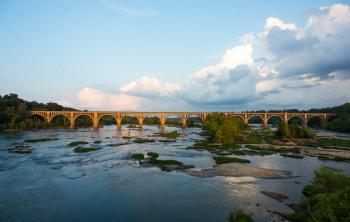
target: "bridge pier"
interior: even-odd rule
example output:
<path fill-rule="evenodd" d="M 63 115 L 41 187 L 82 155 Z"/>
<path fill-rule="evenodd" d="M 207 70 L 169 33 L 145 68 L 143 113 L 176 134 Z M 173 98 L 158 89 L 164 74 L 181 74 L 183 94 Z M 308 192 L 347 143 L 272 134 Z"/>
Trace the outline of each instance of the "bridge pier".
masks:
<path fill-rule="evenodd" d="M 139 128 L 142 129 L 143 119 L 142 113 L 139 113 L 139 117 L 138 120 L 139 124 Z"/>
<path fill-rule="evenodd" d="M 160 128 L 163 129 L 165 128 L 165 122 L 166 120 L 165 113 L 162 112 L 161 114 L 160 123 Z"/>
<path fill-rule="evenodd" d="M 119 112 L 118 112 L 116 117 L 117 123 L 117 128 L 120 129 L 121 129 L 122 119 L 121 113 Z"/>
<path fill-rule="evenodd" d="M 188 119 L 186 118 L 182 118 L 182 127 L 185 128 L 187 127 L 187 123 Z"/>

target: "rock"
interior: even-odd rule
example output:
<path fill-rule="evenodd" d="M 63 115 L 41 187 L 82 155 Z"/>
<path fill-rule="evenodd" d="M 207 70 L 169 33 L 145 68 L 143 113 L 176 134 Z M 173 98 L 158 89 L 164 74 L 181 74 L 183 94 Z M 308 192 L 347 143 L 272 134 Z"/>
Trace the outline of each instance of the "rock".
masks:
<path fill-rule="evenodd" d="M 17 146 L 13 148 L 9 148 L 8 151 L 8 152 L 12 153 L 27 154 L 32 152 L 31 146 Z"/>
<path fill-rule="evenodd" d="M 217 151 L 219 152 L 215 152 L 219 155 L 230 155 L 233 153 L 229 151 Z"/>
<path fill-rule="evenodd" d="M 306 215 L 308 213 L 306 207 L 305 209 L 302 205 L 298 204 L 287 204 L 285 205 L 292 209 L 297 213 L 303 214 Z"/>
<path fill-rule="evenodd" d="M 288 157 L 293 158 L 300 159 L 304 158 L 304 156 L 300 154 L 292 153 L 281 153 L 280 155 L 284 157 Z"/>
<path fill-rule="evenodd" d="M 217 165 L 212 168 L 208 169 L 204 169 L 200 171 L 184 170 L 182 171 L 192 176 L 203 177 L 213 177 L 217 176 L 234 177 L 243 177 L 248 176 L 256 178 L 269 179 L 285 179 L 292 178 L 292 173 L 289 171 L 260 168 L 242 164 L 243 163 L 229 163 L 225 164 L 221 164 Z"/>
<path fill-rule="evenodd" d="M 267 196 L 280 202 L 281 202 L 285 199 L 288 199 L 288 196 L 275 192 L 263 191 L 260 192 L 264 194 Z"/>

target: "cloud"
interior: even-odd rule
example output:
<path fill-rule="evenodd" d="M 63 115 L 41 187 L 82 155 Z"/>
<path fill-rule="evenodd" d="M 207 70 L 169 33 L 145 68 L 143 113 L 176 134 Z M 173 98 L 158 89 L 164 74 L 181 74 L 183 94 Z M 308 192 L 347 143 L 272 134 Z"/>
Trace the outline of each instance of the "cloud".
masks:
<path fill-rule="evenodd" d="M 135 110 L 139 109 L 139 98 L 125 94 L 115 94 L 103 92 L 97 89 L 85 87 L 77 93 L 77 105 L 85 109 L 90 109 L 97 110 L 95 109 L 104 110 Z"/>
<path fill-rule="evenodd" d="M 163 97 L 168 96 L 179 91 L 182 87 L 178 84 L 170 83 L 163 83 L 158 80 L 158 79 L 147 76 L 143 76 L 121 87 L 120 88 L 120 92 L 123 93 L 130 95 L 136 96 L 149 97 Z"/>
<path fill-rule="evenodd" d="M 323 7 L 311 13 L 304 27 L 298 27 L 292 23 L 285 22 L 279 18 L 268 17 L 260 33 L 249 33 L 240 38 L 241 43 L 225 51 L 222 57 L 216 64 L 203 67 L 189 75 L 187 79 L 182 84 L 172 83 L 164 83 L 153 77 L 143 76 L 121 87 L 116 95 L 105 93 L 95 89 L 85 88 L 79 92 L 78 97 L 79 103 L 88 107 L 102 107 L 109 106 L 118 109 L 129 106 L 134 108 L 149 109 L 153 110 L 160 107 L 171 109 L 201 107 L 206 109 L 216 110 L 222 107 L 226 109 L 256 109 L 273 107 L 278 108 L 284 108 L 288 106 L 304 107 L 309 106 L 321 106 L 342 103 L 350 100 L 348 90 L 350 83 L 350 6 L 343 4 L 336 4 L 329 7 Z"/>
<path fill-rule="evenodd" d="M 120 13 L 133 16 L 152 16 L 157 15 L 157 11 L 150 9 L 133 9 L 117 5 L 114 4 L 107 0 L 98 0 L 100 3 L 109 8 L 119 13 Z"/>

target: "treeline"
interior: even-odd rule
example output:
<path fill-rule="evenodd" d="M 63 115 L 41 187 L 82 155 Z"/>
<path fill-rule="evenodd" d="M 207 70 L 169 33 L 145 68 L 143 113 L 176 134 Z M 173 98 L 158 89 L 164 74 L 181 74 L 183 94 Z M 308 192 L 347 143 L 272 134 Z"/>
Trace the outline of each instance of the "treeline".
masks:
<path fill-rule="evenodd" d="M 17 94 L 10 94 L 8 95 L 0 96 L 0 130 L 11 129 L 21 129 L 40 128 L 44 128 L 49 127 L 48 123 L 37 118 L 29 119 L 27 115 L 28 111 L 37 110 L 57 110 L 61 111 L 65 110 L 70 111 L 76 110 L 68 107 L 64 107 L 56 103 L 49 103 L 45 104 L 43 103 L 39 103 L 35 101 L 30 102 L 19 98 Z"/>

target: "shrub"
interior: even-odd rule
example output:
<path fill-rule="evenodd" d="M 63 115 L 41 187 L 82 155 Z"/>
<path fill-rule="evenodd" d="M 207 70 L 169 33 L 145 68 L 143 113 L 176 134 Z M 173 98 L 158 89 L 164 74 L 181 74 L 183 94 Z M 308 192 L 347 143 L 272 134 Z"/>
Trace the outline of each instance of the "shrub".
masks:
<path fill-rule="evenodd" d="M 229 218 L 229 222 L 253 222 L 253 221 L 250 215 L 246 214 L 241 210 L 237 210 L 237 211 L 230 214 Z"/>

